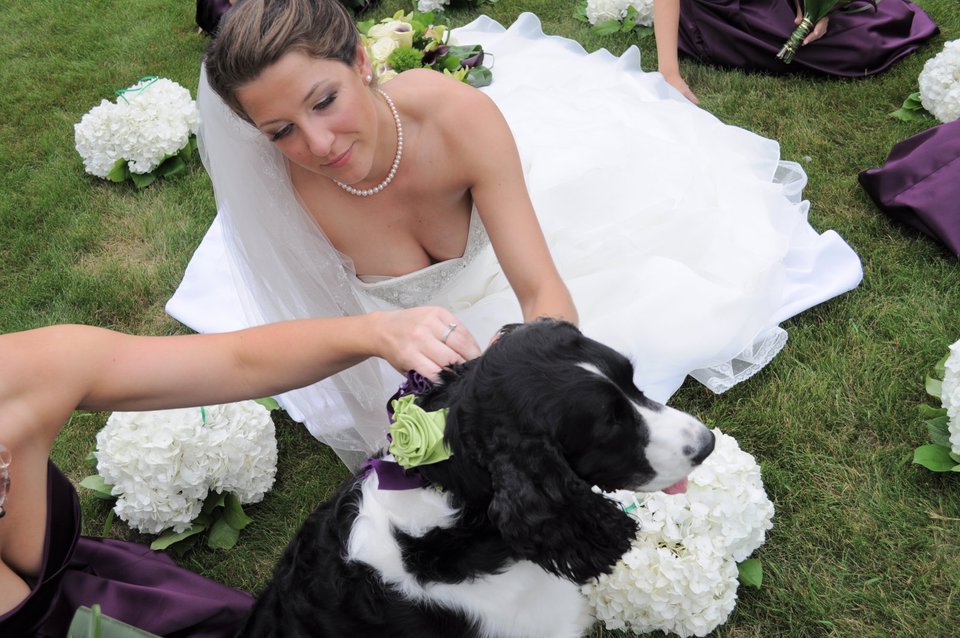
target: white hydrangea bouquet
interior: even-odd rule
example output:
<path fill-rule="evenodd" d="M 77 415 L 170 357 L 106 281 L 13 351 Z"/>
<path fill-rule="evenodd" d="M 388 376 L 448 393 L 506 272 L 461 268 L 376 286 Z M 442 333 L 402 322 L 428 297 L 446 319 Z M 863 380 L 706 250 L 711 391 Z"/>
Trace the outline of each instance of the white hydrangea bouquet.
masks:
<path fill-rule="evenodd" d="M 130 87 L 117 91 L 118 96 L 115 103 L 105 99 L 83 116 L 80 122 L 74 125 L 75 147 L 82 158 L 87 173 L 115 182 L 130 180 L 139 188 L 147 186 L 160 177 L 171 177 L 184 171 L 196 148 L 195 134 L 198 126 L 198 109 L 188 90 L 175 82 L 165 78 L 147 77 Z"/>
<path fill-rule="evenodd" d="M 932 116 L 944 124 L 960 118 L 960 39 L 946 42 L 942 51 L 926 62 L 918 78 L 919 90 L 908 97 L 901 108 L 890 115 L 905 121 L 928 119 Z"/>
<path fill-rule="evenodd" d="M 150 545 L 154 549 L 166 549 L 176 543 L 196 541 L 199 534 L 209 530 L 208 546 L 228 549 L 236 543 L 239 533 L 250 521 L 240 506 L 261 501 L 273 485 L 276 473 L 277 449 L 274 425 L 267 407 L 256 400 L 195 408 L 138 412 L 113 412 L 96 438 L 95 458 L 98 473 L 83 480 L 80 485 L 92 489 L 101 498 L 116 499 L 108 521 L 108 528 L 114 514 L 141 533 L 156 534 L 169 530 Z"/>
<path fill-rule="evenodd" d="M 936 472 L 960 472 L 960 340 L 949 346 L 949 353 L 936 365 L 935 376 L 928 376 L 925 384 L 926 392 L 940 402 L 941 407 L 937 408 L 926 405 L 920 405 L 920 413 L 927 426 L 932 443 L 918 447 L 914 452 L 914 462 Z"/>
<path fill-rule="evenodd" d="M 638 38 L 646 37 L 652 34 L 654 0 L 583 0 L 576 8 L 575 16 L 582 21 L 589 22 L 592 26 L 592 30 L 601 35 L 607 35 L 619 32 L 635 32 Z"/>
<path fill-rule="evenodd" d="M 774 507 L 764 489 L 759 466 L 751 455 L 741 450 L 734 438 L 714 429 L 716 444 L 714 451 L 700 467 L 690 474 L 686 493 L 680 494 L 618 492 L 613 495 L 638 523 L 638 532 L 631 547 L 610 573 L 582 587 L 597 619 L 610 630 L 624 629 L 639 633 L 662 631 L 684 636 L 705 636 L 727 620 L 736 603 L 738 582 L 758 587 L 763 579 L 759 560 L 747 558 L 765 541 L 765 534 L 772 526 Z"/>

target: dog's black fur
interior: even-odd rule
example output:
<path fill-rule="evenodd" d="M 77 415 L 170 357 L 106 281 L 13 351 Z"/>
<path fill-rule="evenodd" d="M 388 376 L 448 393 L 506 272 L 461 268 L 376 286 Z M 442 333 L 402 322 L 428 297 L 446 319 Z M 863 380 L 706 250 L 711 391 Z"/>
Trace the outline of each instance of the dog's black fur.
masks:
<path fill-rule="evenodd" d="M 544 320 L 506 330 L 482 357 L 444 372 L 440 384 L 417 402 L 427 410 L 449 408 L 445 438 L 453 454 L 448 460 L 419 468 L 425 477 L 446 491 L 461 514 L 452 528 L 435 527 L 418 538 L 394 529 L 394 537 L 402 549 L 404 569 L 420 583 L 462 583 L 504 570 L 524 559 L 578 584 L 607 572 L 630 547 L 636 524 L 613 502 L 590 490 L 594 484 L 605 490 L 642 488 L 656 473 L 644 454 L 649 432 L 635 405 L 657 410 L 663 407 L 645 398 L 632 382 L 633 367 L 624 356 L 584 336 L 570 323 Z M 481 636 L 478 623 L 463 612 L 407 599 L 382 581 L 379 573 L 367 564 L 347 558 L 347 544 L 361 498 L 361 478 L 353 478 L 309 517 L 278 563 L 271 583 L 259 599 L 242 636 L 449 637 Z M 690 463 L 698 464 L 712 450 L 712 436 Z"/>

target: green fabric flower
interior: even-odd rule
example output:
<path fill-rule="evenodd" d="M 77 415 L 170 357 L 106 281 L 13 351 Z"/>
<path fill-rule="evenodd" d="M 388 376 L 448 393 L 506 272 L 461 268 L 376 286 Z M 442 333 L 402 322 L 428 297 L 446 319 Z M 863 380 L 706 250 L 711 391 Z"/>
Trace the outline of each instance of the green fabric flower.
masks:
<path fill-rule="evenodd" d="M 414 467 L 436 463 L 448 459 L 452 454 L 443 441 L 447 409 L 430 412 L 425 411 L 414 402 L 416 397 L 411 394 L 392 401 L 391 406 L 394 412 L 394 420 L 389 429 L 391 437 L 390 452 L 401 466 L 407 469 Z"/>

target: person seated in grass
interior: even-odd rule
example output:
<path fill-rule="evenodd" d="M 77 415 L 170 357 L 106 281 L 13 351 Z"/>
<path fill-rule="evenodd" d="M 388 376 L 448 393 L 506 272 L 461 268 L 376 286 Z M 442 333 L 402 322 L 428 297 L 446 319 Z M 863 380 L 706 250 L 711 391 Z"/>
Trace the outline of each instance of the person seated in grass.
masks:
<path fill-rule="evenodd" d="M 162 636 L 218 637 L 235 635 L 252 602 L 251 597 L 176 566 L 169 558 L 134 543 L 80 537 L 78 499 L 72 485 L 48 458 L 54 441 L 74 410 L 151 410 L 214 404 L 270 395 L 312 383 L 372 357 L 381 357 L 400 371 L 414 370 L 434 378 L 442 367 L 480 355 L 479 345 L 465 332 L 443 335 L 455 317 L 443 308 L 425 308 L 341 318 L 295 320 L 227 333 L 157 337 L 132 336 L 90 326 L 62 325 L 0 335 L 0 560 L 0 636 L 63 636 L 77 606 L 101 604 L 104 614 Z"/>
<path fill-rule="evenodd" d="M 679 72 L 678 50 L 702 62 L 719 66 L 777 73 L 806 72 L 841 77 L 865 77 L 885 70 L 938 33 L 938 27 L 924 11 L 908 0 L 878 0 L 875 8 L 866 1 L 853 3 L 818 21 L 791 63 L 787 64 L 777 58 L 776 54 L 802 19 L 802 0 L 654 0 L 654 24 L 659 70 L 668 82 L 694 103 L 699 102 Z"/>
<path fill-rule="evenodd" d="M 664 402 L 690 373 L 718 392 L 746 379 L 769 362 L 786 342 L 781 320 L 855 285 L 860 279 L 860 260 L 835 233 L 818 234 L 808 223 L 801 191 L 806 178 L 800 165 L 781 161 L 777 144 L 721 122 L 678 98 L 658 73 L 643 73 L 629 51 L 620 60 L 604 51 L 589 54 L 572 41 L 544 34 L 535 15 L 523 13 L 508 30 L 484 17 L 449 34 L 462 45 L 479 45 L 496 60 L 492 83 L 479 89 L 429 69 L 411 68 L 380 84 L 374 54 L 366 49 L 351 15 L 336 0 L 245 0 L 226 13 L 204 61 L 198 93 L 200 151 L 215 192 L 219 215 L 166 310 L 198 331 L 220 331 L 222 324 L 338 315 L 432 304 L 454 310 L 460 320 L 451 334 L 471 333 L 483 344 L 503 325 L 549 315 L 578 323 L 583 332 L 637 361 L 635 383 L 651 396 Z M 380 397 L 390 396 L 400 379 L 373 360 L 310 388 L 277 398 L 290 415 L 335 450 L 349 467 L 356 467 L 385 436 Z M 390 18 L 377 27 L 412 42 L 412 24 Z"/>

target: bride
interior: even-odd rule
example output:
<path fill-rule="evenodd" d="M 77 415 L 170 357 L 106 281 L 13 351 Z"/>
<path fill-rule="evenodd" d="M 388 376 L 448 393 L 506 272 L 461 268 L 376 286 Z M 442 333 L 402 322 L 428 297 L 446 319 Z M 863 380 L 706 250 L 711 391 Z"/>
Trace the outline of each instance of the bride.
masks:
<path fill-rule="evenodd" d="M 167 311 L 196 330 L 213 331 L 293 317 L 343 315 L 428 304 L 452 309 L 458 321 L 435 327 L 436 350 L 452 363 L 475 355 L 503 324 L 551 315 L 579 321 L 585 333 L 625 352 L 636 364 L 636 383 L 655 399 L 665 402 L 689 373 L 719 392 L 753 374 L 772 359 L 787 339 L 778 323 L 806 308 L 856 286 L 861 275 L 858 257 L 833 231 L 818 235 L 806 221 L 807 203 L 800 199 L 806 176 L 798 165 L 780 161 L 777 144 L 721 122 L 686 102 L 656 74 L 642 74 L 635 48 L 618 59 L 603 51 L 587 55 L 575 42 L 543 35 L 536 17 L 525 13 L 508 31 L 484 17 L 453 33 L 459 42 L 480 45 L 495 58 L 494 82 L 482 92 L 431 71 L 411 70 L 378 87 L 350 15 L 334 0 L 246 0 L 227 13 L 205 61 L 198 96 L 202 158 L 214 185 L 220 215 L 191 262 Z M 375 363 L 363 363 L 321 384 L 279 397 L 282 405 L 351 466 L 382 445 L 386 429 L 383 403 L 399 384 L 397 372 Z"/>

